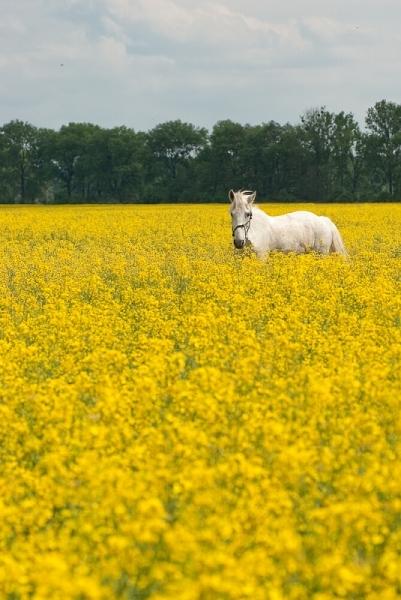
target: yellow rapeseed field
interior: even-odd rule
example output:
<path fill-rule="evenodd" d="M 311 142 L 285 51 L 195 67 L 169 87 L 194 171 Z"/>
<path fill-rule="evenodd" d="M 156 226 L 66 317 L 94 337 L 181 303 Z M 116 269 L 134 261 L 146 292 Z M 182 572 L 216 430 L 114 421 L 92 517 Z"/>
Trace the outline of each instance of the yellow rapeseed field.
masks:
<path fill-rule="evenodd" d="M 2 207 L 0 211 L 1 392 L 0 401 L 0 598 L 51 600 L 141 599 L 162 600 L 328 600 L 333 598 L 395 600 L 401 593 L 401 205 L 315 205 L 308 209 L 332 217 L 343 235 L 351 258 L 272 254 L 266 261 L 233 252 L 228 206 L 138 206 Z M 279 214 L 295 207 L 270 205 L 270 214 Z"/>

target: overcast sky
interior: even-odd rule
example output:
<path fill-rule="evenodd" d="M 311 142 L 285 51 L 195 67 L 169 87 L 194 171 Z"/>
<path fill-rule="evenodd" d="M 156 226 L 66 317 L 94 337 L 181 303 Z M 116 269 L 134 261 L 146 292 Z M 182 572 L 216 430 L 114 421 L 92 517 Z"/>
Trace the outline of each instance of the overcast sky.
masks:
<path fill-rule="evenodd" d="M 307 108 L 324 105 L 335 111 L 352 111 L 362 124 L 368 107 L 383 98 L 401 103 L 401 1 L 396 0 L 223 0 L 214 2 L 202 0 L 0 0 L 0 124 L 18 118 L 37 125 L 57 128 L 71 121 L 87 121 L 106 126 L 124 124 L 139 130 L 146 130 L 161 122 L 177 118 L 210 128 L 218 120 L 228 118 L 244 123 L 256 124 L 270 120 L 295 123 Z"/>

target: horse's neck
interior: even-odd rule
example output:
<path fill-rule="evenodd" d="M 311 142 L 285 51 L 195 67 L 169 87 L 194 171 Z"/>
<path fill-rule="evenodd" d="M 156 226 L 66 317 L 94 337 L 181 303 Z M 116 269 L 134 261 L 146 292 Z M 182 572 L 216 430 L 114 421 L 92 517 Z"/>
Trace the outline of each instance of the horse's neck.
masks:
<path fill-rule="evenodd" d="M 268 250 L 270 245 L 270 241 L 272 234 L 272 228 L 270 222 L 271 218 L 263 211 L 257 207 L 253 207 L 252 214 L 252 224 L 249 233 L 249 239 L 257 253 Z"/>
<path fill-rule="evenodd" d="M 252 208 L 252 221 L 255 225 L 260 226 L 268 226 L 270 222 L 270 217 L 263 211 L 257 207 Z"/>

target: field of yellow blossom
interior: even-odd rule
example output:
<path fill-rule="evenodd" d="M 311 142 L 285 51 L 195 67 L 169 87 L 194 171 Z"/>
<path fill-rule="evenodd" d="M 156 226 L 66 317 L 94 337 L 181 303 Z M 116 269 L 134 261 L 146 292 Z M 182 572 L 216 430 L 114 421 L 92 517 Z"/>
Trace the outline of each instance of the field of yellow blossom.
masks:
<path fill-rule="evenodd" d="M 0 211 L 0 597 L 9 600 L 107 600 L 118 598 L 134 600 L 328 600 L 337 598 L 395 600 L 401 593 L 401 205 L 313 205 L 308 209 L 330 216 L 338 225 L 351 257 L 272 254 L 266 261 L 233 252 L 228 206 L 140 206 L 2 207 Z M 283 204 L 263 207 L 274 215 L 294 209 Z"/>

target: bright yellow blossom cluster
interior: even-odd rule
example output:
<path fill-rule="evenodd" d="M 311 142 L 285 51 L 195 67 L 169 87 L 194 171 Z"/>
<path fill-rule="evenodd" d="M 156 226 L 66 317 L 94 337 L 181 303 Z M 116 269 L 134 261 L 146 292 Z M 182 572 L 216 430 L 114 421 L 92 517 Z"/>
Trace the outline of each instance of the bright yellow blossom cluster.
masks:
<path fill-rule="evenodd" d="M 164 600 L 324 600 L 337 599 L 395 600 L 401 597 L 401 205 L 316 205 L 308 208 L 331 217 L 340 228 L 350 257 L 273 254 L 264 261 L 233 251 L 227 206 L 143 206 L 3 207 L 0 211 L 0 597 L 9 600 L 108 600 L 112 598 Z M 264 208 L 275 215 L 294 207 L 273 204 Z"/>

